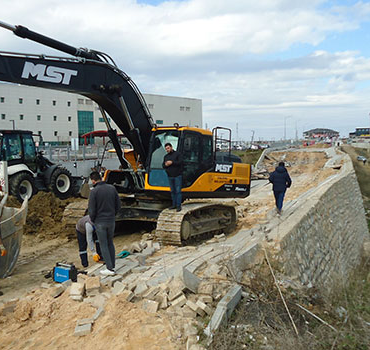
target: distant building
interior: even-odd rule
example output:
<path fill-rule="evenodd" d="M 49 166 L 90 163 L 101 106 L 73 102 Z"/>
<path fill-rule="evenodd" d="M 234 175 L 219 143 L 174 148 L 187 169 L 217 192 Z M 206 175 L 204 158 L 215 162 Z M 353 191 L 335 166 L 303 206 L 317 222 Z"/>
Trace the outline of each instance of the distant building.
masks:
<path fill-rule="evenodd" d="M 72 138 L 80 138 L 80 143 L 84 142 L 81 135 L 99 130 L 106 130 L 106 126 L 97 104 L 84 96 L 55 90 L 5 83 L 0 83 L 0 129 L 17 129 L 30 130 L 37 134 L 42 134 L 44 142 L 54 144 L 69 143 Z M 180 125 L 202 127 L 202 100 L 193 98 L 178 97 L 149 94 L 143 94 L 154 123 L 160 126 L 172 125 L 176 122 Z M 122 133 L 110 118 L 108 118 L 118 133 Z"/>
<path fill-rule="evenodd" d="M 354 132 L 349 133 L 349 137 L 351 138 L 358 137 L 370 137 L 370 128 L 368 127 L 357 127 Z"/>
<path fill-rule="evenodd" d="M 331 140 L 339 137 L 339 132 L 329 129 L 319 128 L 315 128 L 317 129 L 313 129 L 303 132 L 303 135 L 305 139 L 326 140 Z"/>

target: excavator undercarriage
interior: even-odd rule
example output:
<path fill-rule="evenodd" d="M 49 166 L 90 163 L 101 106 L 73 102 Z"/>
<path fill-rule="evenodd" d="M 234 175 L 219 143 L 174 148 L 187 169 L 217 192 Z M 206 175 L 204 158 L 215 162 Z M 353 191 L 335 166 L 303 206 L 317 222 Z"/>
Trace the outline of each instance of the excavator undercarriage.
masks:
<path fill-rule="evenodd" d="M 156 223 L 156 229 L 155 238 L 163 245 L 173 245 L 180 246 L 195 243 L 209 238 L 217 234 L 223 233 L 227 234 L 232 232 L 236 225 L 236 210 L 233 205 L 215 201 L 202 201 L 190 200 L 183 203 L 181 211 L 177 212 L 176 210 L 168 209 L 170 203 L 165 201 L 158 201 L 148 198 L 142 198 L 138 199 L 133 196 L 125 196 L 121 195 L 121 209 L 116 217 L 116 221 L 135 221 Z M 78 219 L 87 213 L 88 202 L 86 198 L 72 203 L 67 206 L 64 212 L 63 219 L 66 226 L 73 229 Z"/>

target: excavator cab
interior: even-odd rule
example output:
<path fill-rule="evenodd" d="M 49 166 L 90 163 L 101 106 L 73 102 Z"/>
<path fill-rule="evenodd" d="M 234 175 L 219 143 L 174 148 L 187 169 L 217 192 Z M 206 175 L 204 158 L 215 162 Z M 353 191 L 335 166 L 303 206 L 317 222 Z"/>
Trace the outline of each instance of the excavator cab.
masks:
<path fill-rule="evenodd" d="M 220 150 L 216 145 L 220 138 L 220 130 L 230 131 L 229 129 L 221 128 L 216 128 L 212 131 L 198 128 L 174 126 L 175 127 L 166 127 L 154 128 L 150 143 L 146 178 L 145 179 L 145 189 L 158 197 L 168 197 L 170 193 L 168 178 L 162 164 L 166 153 L 165 148 L 165 143 L 171 143 L 174 149 L 182 154 L 183 160 L 183 182 L 182 186 L 183 198 L 202 198 L 245 197 L 249 195 L 250 185 L 250 165 L 246 164 L 242 164 L 239 158 L 231 154 L 230 149 L 226 150 Z M 228 140 L 224 139 L 230 145 L 230 137 Z"/>

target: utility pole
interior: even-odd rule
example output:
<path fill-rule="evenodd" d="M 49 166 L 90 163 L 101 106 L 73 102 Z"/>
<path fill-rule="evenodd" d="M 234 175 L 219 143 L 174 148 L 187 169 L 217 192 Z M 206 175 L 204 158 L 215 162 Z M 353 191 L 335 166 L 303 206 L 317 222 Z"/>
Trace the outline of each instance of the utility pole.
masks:
<path fill-rule="evenodd" d="M 255 130 L 252 130 L 251 143 L 251 147 L 253 143 Z"/>

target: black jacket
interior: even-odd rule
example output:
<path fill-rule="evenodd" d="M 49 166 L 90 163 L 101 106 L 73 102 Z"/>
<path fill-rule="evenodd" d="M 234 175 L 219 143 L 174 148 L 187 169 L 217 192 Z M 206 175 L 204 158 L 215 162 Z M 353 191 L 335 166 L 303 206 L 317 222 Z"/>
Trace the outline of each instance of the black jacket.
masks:
<path fill-rule="evenodd" d="M 273 191 L 279 191 L 277 192 L 284 191 L 290 187 L 292 182 L 290 177 L 286 168 L 282 166 L 277 166 L 279 167 L 276 167 L 275 171 L 270 174 L 269 180 L 273 185 Z"/>
<path fill-rule="evenodd" d="M 118 212 L 121 206 L 120 200 L 117 192 L 114 186 L 107 183 L 103 181 L 99 181 L 101 182 L 96 183 L 94 187 L 90 192 L 88 208 L 89 215 L 93 223 L 110 223 L 115 221 L 115 216 Z"/>
<path fill-rule="evenodd" d="M 175 151 L 171 151 L 173 152 L 168 153 L 164 156 L 164 160 L 162 165 L 164 169 L 165 169 L 168 176 L 169 177 L 176 177 L 180 175 L 182 175 L 183 167 L 183 161 L 182 156 L 179 152 Z M 165 162 L 169 160 L 173 162 L 169 167 L 165 166 Z"/>

